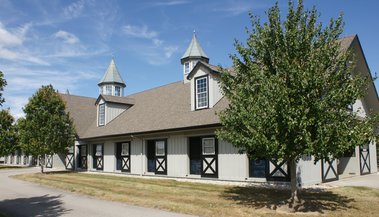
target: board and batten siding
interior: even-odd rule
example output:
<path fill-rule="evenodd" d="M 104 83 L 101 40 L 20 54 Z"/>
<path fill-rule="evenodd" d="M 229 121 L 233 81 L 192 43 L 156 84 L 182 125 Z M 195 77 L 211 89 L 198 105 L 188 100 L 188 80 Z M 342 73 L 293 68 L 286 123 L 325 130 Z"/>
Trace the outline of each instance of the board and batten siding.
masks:
<path fill-rule="evenodd" d="M 144 143 L 143 139 L 134 139 L 131 141 L 130 152 L 130 173 L 133 174 L 138 174 L 142 175 L 144 172 L 145 171 L 144 168 L 145 167 L 144 162 L 145 155 L 143 154 L 144 152 Z"/>
<path fill-rule="evenodd" d="M 378 171 L 378 167 L 379 165 L 377 163 L 377 157 L 378 157 L 376 153 L 377 153 L 377 146 L 376 142 L 371 141 L 369 146 L 370 156 L 370 163 L 371 171 L 369 172 L 373 173 L 377 173 Z"/>
<path fill-rule="evenodd" d="M 103 171 L 110 172 L 115 172 L 116 170 L 115 163 L 116 165 L 115 150 L 115 143 L 113 142 L 107 142 L 103 143 L 103 154 L 104 152 L 103 159 Z"/>
<path fill-rule="evenodd" d="M 118 116 L 123 112 L 129 108 L 129 106 L 121 104 L 109 103 L 107 103 L 106 106 L 106 113 L 105 111 L 106 117 L 105 116 L 106 124 L 110 122 Z"/>
<path fill-rule="evenodd" d="M 297 175 L 302 186 L 310 185 L 314 184 L 321 183 L 322 179 L 321 165 L 321 161 L 318 161 L 315 165 L 314 162 L 314 158 L 313 156 L 303 155 L 297 164 Z"/>
<path fill-rule="evenodd" d="M 245 180 L 248 176 L 248 159 L 246 154 L 239 154 L 238 149 L 231 144 L 225 141 L 219 140 L 218 143 L 218 165 L 219 179 L 230 180 Z"/>
<path fill-rule="evenodd" d="M 182 177 L 186 177 L 189 173 L 189 165 L 188 148 L 188 144 L 187 146 L 188 139 L 186 136 L 182 135 L 173 135 L 175 136 L 170 136 L 167 141 L 167 172 L 168 176 Z"/>

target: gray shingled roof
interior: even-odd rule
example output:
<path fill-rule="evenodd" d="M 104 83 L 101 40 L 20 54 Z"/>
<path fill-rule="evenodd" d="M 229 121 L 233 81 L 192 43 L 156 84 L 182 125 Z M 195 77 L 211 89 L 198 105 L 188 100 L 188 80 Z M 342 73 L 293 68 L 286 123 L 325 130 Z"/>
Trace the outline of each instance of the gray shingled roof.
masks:
<path fill-rule="evenodd" d="M 63 100 L 66 104 L 66 110 L 69 114 L 70 116 L 73 120 L 76 131 L 79 136 L 84 134 L 88 129 L 91 124 L 92 124 L 93 120 L 96 120 L 96 115 L 97 109 L 96 111 L 95 103 L 96 99 L 94 98 L 85 97 L 66 94 L 60 94 Z"/>
<path fill-rule="evenodd" d="M 107 69 L 107 70 L 102 78 L 99 83 L 99 85 L 107 83 L 115 83 L 123 85 L 124 87 L 126 86 L 125 83 L 122 78 L 117 68 L 113 57 L 112 59 Z"/>
<path fill-rule="evenodd" d="M 223 98 L 212 108 L 195 111 L 191 111 L 190 90 L 190 83 L 184 83 L 180 81 L 124 97 L 120 97 L 102 96 L 111 101 L 116 100 L 120 100 L 124 102 L 130 102 L 134 99 L 134 105 L 105 126 L 97 127 L 95 99 L 70 95 L 61 94 L 64 101 L 66 101 L 67 109 L 74 121 L 78 136 L 82 139 L 86 139 L 122 135 L 130 135 L 158 131 L 162 131 L 214 125 L 219 125 L 220 121 L 216 113 L 223 110 L 228 107 L 228 102 L 226 98 Z M 341 44 L 341 49 L 347 50 L 356 36 L 350 36 L 339 40 Z M 206 66 L 214 70 L 218 69 L 214 66 L 207 64 Z"/>
<path fill-rule="evenodd" d="M 191 42 L 181 59 L 184 59 L 190 57 L 202 57 L 208 59 L 209 59 L 207 55 L 206 55 L 197 39 L 196 35 L 194 33 Z"/>

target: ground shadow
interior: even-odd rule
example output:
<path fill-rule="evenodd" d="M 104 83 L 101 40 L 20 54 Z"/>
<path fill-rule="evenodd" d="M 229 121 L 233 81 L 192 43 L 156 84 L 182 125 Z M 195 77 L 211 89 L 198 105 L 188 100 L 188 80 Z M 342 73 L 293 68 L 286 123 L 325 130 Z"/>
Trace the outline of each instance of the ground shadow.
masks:
<path fill-rule="evenodd" d="M 49 174 L 47 175 L 52 174 L 66 174 L 77 173 L 76 171 L 66 170 L 62 170 L 58 171 L 45 171 L 44 174 Z"/>
<path fill-rule="evenodd" d="M 288 189 L 268 188 L 262 187 L 251 186 L 247 187 L 234 187 L 230 188 L 223 193 L 223 197 L 229 200 L 233 200 L 239 204 L 256 209 L 266 208 L 275 210 L 279 207 L 283 206 L 290 196 L 290 192 Z M 332 211 L 345 210 L 354 208 L 351 204 L 356 200 L 334 193 L 330 191 L 321 189 L 302 189 L 301 196 L 303 202 L 301 206 L 295 207 L 296 211 L 301 212 L 314 212 L 323 213 L 326 211 Z"/>
<path fill-rule="evenodd" d="M 71 211 L 63 207 L 63 203 L 60 198 L 62 197 L 61 195 L 57 196 L 44 195 L 44 196 L 33 197 L 27 198 L 20 198 L 0 201 L 0 211 L 8 216 L 47 216 L 45 217 L 59 216 L 67 213 Z"/>

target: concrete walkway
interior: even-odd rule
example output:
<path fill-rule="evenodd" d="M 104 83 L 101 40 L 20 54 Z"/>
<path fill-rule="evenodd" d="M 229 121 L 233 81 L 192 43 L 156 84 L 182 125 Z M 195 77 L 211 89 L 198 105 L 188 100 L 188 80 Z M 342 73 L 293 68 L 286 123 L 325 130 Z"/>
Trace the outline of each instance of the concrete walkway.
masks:
<path fill-rule="evenodd" d="M 165 217 L 183 217 L 189 215 L 184 215 L 153 209 L 134 206 L 121 203 L 101 200 L 73 193 L 63 191 L 44 186 L 11 178 L 8 176 L 25 173 L 39 172 L 39 168 L 28 168 L 24 169 L 0 170 L 0 213 L 4 213 L 8 216 L 68 216 L 99 217 L 110 216 L 115 217 L 119 216 L 142 217 L 148 216 Z"/>
<path fill-rule="evenodd" d="M 375 188 L 379 188 L 379 173 L 373 173 L 375 174 L 371 174 L 360 176 L 352 177 L 341 179 L 337 181 L 331 182 L 324 184 L 327 186 L 361 186 Z"/>

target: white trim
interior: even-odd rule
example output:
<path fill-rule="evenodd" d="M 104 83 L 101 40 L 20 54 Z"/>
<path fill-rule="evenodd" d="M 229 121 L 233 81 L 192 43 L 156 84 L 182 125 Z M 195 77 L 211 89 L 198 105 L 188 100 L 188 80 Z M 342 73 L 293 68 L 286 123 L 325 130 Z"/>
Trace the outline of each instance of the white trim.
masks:
<path fill-rule="evenodd" d="M 208 82 L 209 82 L 208 76 L 203 76 L 205 77 L 195 78 L 194 86 L 195 84 L 195 98 L 196 100 L 195 105 L 196 109 L 199 109 L 208 108 L 209 104 L 209 86 Z M 202 80 L 205 80 L 206 82 L 206 91 L 204 92 L 200 92 L 200 94 L 204 94 L 205 92 L 206 96 L 207 102 L 205 106 L 199 106 L 199 99 L 198 94 L 199 96 L 198 89 L 198 82 Z"/>

